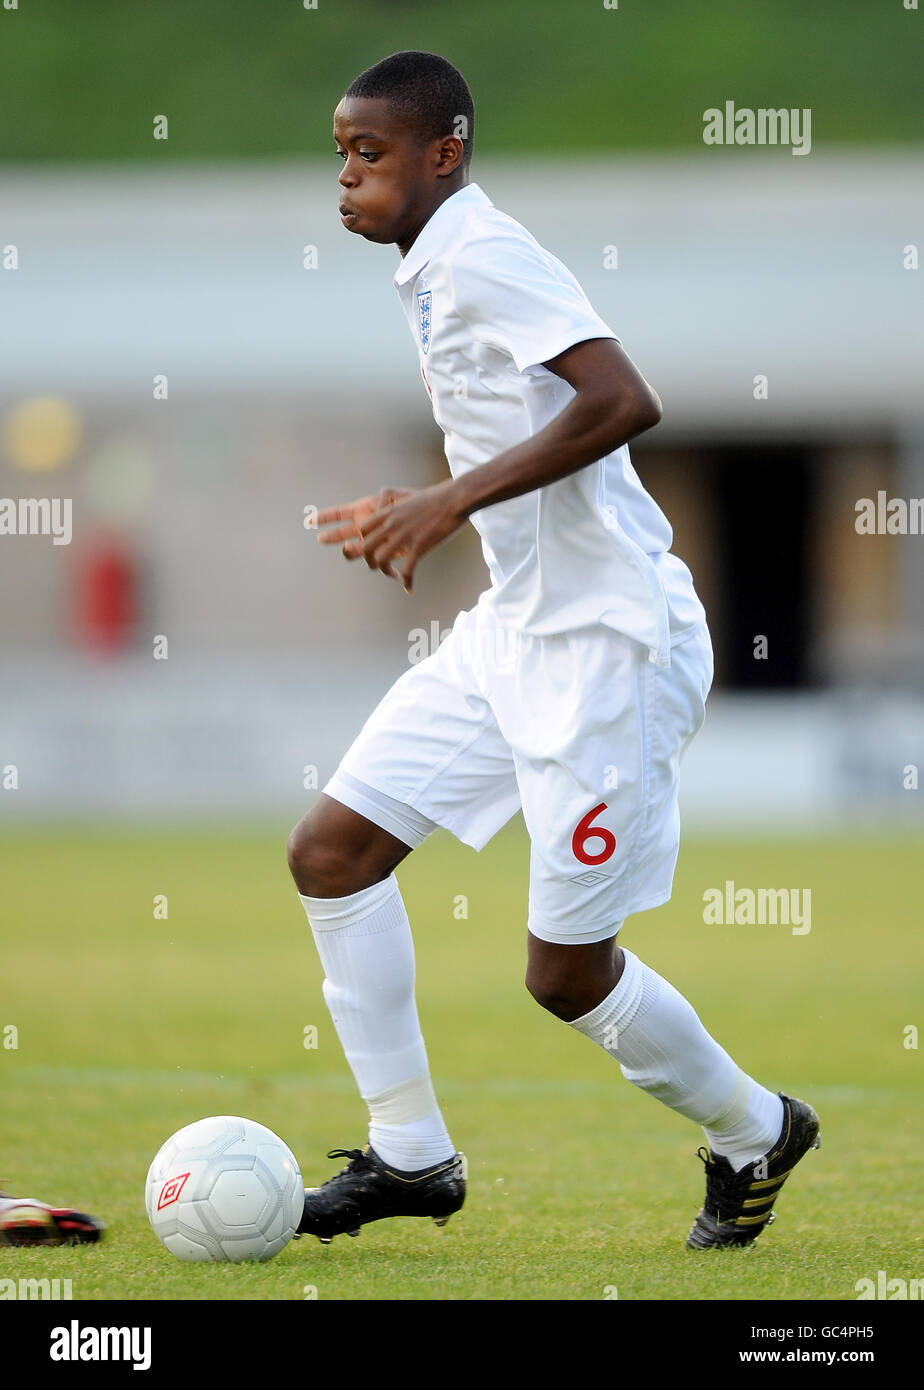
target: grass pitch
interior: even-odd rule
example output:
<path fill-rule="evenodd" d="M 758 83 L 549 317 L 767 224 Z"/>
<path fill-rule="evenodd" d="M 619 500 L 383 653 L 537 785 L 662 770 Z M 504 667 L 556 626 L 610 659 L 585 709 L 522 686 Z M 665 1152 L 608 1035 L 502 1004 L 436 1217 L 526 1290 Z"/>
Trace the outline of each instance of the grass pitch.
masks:
<path fill-rule="evenodd" d="M 339 1169 L 324 1152 L 365 1142 L 365 1116 L 320 994 L 321 969 L 283 858 L 286 827 L 254 833 L 52 828 L 5 835 L 0 852 L 3 969 L 0 989 L 1 1187 L 101 1214 L 109 1228 L 99 1248 L 0 1252 L 0 1278 L 70 1278 L 75 1299 L 443 1299 L 448 1300 L 855 1299 L 858 1279 L 921 1277 L 921 1054 L 909 1029 L 921 1024 L 920 841 L 684 842 L 671 904 L 629 919 L 620 938 L 690 998 L 708 1027 L 741 1065 L 769 1085 L 810 1099 L 822 1117 L 823 1148 L 808 1155 L 777 1203 L 778 1220 L 748 1252 L 689 1253 L 682 1242 L 702 1199 L 701 1131 L 628 1085 L 606 1054 L 538 1007 L 523 990 L 528 844 L 519 818 L 478 855 L 440 832 L 397 871 L 417 943 L 419 1007 L 436 1087 L 455 1143 L 469 1159 L 468 1202 L 444 1229 L 409 1219 L 381 1223 L 326 1247 L 303 1237 L 266 1265 L 185 1265 L 154 1239 L 145 1217 L 142 1186 L 151 1157 L 172 1131 L 211 1113 L 242 1113 L 274 1128 L 293 1149 L 312 1185 Z M 703 925 L 703 891 L 728 879 L 740 886 L 812 889 L 812 931 L 795 936 L 786 925 Z M 167 897 L 167 920 L 154 918 L 155 896 Z M 304 1047 L 309 1026 L 317 1027 L 317 1048 Z"/>

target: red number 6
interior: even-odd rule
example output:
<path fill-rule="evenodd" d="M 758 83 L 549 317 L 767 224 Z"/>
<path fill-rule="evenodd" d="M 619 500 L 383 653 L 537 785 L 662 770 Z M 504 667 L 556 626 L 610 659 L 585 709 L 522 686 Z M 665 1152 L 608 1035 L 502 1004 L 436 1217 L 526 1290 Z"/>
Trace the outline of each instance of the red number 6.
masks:
<path fill-rule="evenodd" d="M 607 827 L 594 827 L 590 823 L 595 816 L 607 808 L 607 803 L 601 803 L 586 814 L 577 825 L 572 838 L 572 849 L 575 856 L 580 862 L 589 865 L 596 865 L 602 863 L 612 855 L 617 846 L 617 838 Z M 605 846 L 602 852 L 593 855 L 586 852 L 584 846 L 593 836 L 601 839 Z"/>

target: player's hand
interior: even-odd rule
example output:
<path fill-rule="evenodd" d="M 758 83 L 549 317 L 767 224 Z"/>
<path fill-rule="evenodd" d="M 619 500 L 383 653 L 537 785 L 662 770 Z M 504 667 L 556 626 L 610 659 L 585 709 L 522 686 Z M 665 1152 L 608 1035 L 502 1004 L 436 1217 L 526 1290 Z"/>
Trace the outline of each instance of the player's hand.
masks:
<path fill-rule="evenodd" d="M 416 563 L 428 552 L 463 525 L 468 515 L 460 510 L 452 478 L 435 484 L 409 493 L 402 498 L 386 501 L 360 523 L 363 555 L 370 567 L 398 579 L 391 561 L 403 558 L 400 576 L 406 593 L 411 592 Z"/>
<path fill-rule="evenodd" d="M 362 524 L 388 504 L 410 495 L 414 489 L 386 487 L 375 493 L 345 504 L 340 504 L 323 509 L 318 512 L 316 523 L 319 527 L 331 523 L 340 523 L 325 531 L 318 531 L 318 541 L 322 544 L 333 544 L 343 542 L 342 553 L 348 560 L 355 560 L 363 556 Z M 398 578 L 392 569 L 391 577 Z"/>

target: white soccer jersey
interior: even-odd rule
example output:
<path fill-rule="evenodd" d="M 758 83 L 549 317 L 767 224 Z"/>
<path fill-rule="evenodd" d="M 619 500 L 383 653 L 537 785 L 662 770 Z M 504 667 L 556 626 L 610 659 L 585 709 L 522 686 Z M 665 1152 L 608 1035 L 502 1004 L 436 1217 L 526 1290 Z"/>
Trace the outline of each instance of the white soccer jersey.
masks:
<path fill-rule="evenodd" d="M 418 349 L 435 419 L 445 435 L 445 451 L 452 476 L 460 476 L 538 432 L 564 409 L 574 395 L 573 387 L 540 364 L 583 340 L 616 336 L 594 311 L 573 274 L 516 220 L 497 209 L 478 184 L 469 183 L 444 201 L 425 224 L 393 277 Z M 473 512 L 470 519 L 480 535 L 492 586 L 482 599 L 491 605 L 499 624 L 541 637 L 600 622 L 648 646 L 650 661 L 669 666 L 671 645 L 706 619 L 687 567 L 669 552 L 673 534 L 665 515 L 641 485 L 626 446 L 622 448 L 552 484 Z"/>

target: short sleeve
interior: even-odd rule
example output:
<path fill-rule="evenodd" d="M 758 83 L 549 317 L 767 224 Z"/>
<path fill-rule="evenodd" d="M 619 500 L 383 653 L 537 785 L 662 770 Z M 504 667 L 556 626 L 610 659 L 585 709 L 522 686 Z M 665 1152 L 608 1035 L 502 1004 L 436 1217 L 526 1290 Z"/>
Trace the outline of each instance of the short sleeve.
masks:
<path fill-rule="evenodd" d="M 619 339 L 594 310 L 574 275 L 555 257 L 535 243 L 499 240 L 469 243 L 453 260 L 453 292 L 456 311 L 466 322 L 477 341 L 508 354 L 521 373 L 552 358 L 575 344 L 593 338 Z"/>

